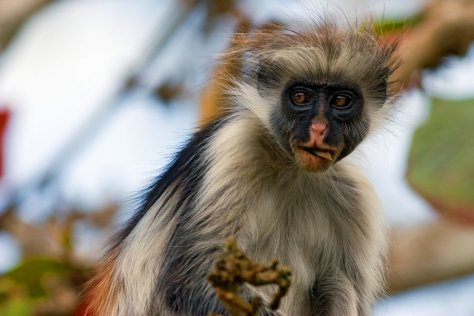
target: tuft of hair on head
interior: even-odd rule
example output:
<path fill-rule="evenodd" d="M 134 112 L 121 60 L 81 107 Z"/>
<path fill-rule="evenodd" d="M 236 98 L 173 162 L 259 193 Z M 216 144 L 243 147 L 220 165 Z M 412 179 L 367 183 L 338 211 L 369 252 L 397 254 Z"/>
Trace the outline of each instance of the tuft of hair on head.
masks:
<path fill-rule="evenodd" d="M 232 48 L 223 54 L 226 61 L 239 60 L 242 65 L 241 79 L 249 82 L 264 79 L 269 86 L 275 81 L 279 81 L 296 73 L 306 73 L 309 77 L 322 78 L 337 78 L 353 80 L 361 83 L 362 88 L 371 93 L 370 97 L 377 99 L 392 99 L 399 90 L 396 82 L 390 81 L 389 77 L 398 66 L 398 59 L 395 53 L 399 41 L 383 42 L 375 30 L 371 19 L 367 18 L 357 21 L 349 21 L 346 17 L 340 18 L 334 15 L 319 15 L 318 18 L 300 19 L 295 23 L 289 22 L 267 24 L 263 27 L 258 27 L 237 35 L 233 40 Z"/>

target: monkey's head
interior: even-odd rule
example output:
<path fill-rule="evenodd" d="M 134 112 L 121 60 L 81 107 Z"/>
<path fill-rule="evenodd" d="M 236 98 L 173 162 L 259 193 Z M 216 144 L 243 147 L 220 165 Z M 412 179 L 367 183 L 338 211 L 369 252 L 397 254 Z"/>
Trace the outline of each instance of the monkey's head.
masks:
<path fill-rule="evenodd" d="M 358 27 L 341 27 L 327 19 L 318 25 L 293 31 L 277 27 L 255 31 L 244 38 L 246 49 L 243 55 L 247 62 L 246 81 L 239 86 L 244 105 L 259 117 L 277 141 L 278 145 L 292 157 L 299 166 L 309 171 L 318 171 L 325 170 L 338 161 L 350 154 L 376 124 L 383 112 L 382 108 L 392 94 L 388 78 L 394 67 L 394 46 L 381 45 L 373 31 Z"/>

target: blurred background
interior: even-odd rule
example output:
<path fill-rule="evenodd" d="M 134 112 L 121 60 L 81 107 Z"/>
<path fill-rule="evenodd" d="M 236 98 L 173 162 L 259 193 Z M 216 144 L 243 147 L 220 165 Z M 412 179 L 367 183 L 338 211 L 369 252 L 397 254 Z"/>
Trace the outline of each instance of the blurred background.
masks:
<path fill-rule="evenodd" d="M 348 19 L 371 14 L 382 41 L 400 40 L 401 67 L 392 76 L 402 84 L 402 95 L 392 122 L 377 135 L 367 141 L 356 154 L 357 160 L 371 178 L 382 200 L 390 232 L 390 269 L 387 276 L 388 296 L 376 304 L 373 315 L 401 316 L 406 315 L 474 315 L 474 45 L 474 0 L 352 0 L 326 1 L 297 0 L 0 0 L 0 315 L 82 315 L 80 293 L 114 228 L 131 215 L 134 197 L 155 176 L 190 133 L 212 115 L 218 115 L 219 80 L 210 79 L 225 70 L 215 66 L 216 56 L 227 48 L 235 30 L 261 26 L 272 21 L 307 15 L 307 6 L 321 12 L 344 12 Z"/>

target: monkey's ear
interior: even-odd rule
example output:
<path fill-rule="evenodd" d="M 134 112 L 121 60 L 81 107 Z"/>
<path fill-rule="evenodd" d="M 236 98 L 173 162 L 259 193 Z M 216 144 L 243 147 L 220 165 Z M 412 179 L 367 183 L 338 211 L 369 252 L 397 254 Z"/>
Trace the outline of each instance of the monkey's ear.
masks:
<path fill-rule="evenodd" d="M 264 92 L 273 89 L 278 88 L 281 82 L 282 78 L 283 67 L 278 62 L 267 59 L 263 59 L 259 61 L 257 70 L 256 75 L 257 84 L 257 88 L 260 94 Z"/>

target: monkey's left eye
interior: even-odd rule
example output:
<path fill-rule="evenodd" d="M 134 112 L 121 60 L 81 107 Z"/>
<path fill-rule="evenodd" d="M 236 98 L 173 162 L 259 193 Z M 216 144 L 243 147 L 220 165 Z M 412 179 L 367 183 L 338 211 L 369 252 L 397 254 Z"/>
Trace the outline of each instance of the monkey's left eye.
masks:
<path fill-rule="evenodd" d="M 330 103 L 333 106 L 337 108 L 344 108 L 349 107 L 352 103 L 352 98 L 349 96 L 341 94 L 337 95 L 336 95 L 331 98 Z"/>
<path fill-rule="evenodd" d="M 305 91 L 301 90 L 295 90 L 297 91 L 292 92 L 291 99 L 292 97 L 292 102 L 296 105 L 302 106 L 307 105 L 311 102 L 312 98 L 310 94 Z"/>

